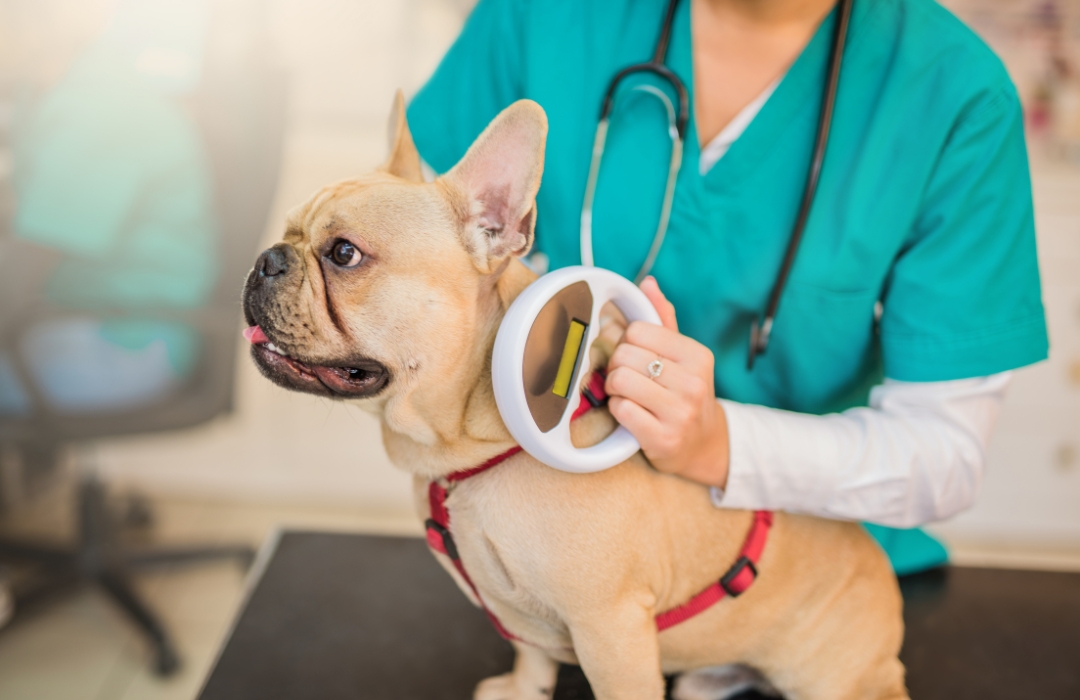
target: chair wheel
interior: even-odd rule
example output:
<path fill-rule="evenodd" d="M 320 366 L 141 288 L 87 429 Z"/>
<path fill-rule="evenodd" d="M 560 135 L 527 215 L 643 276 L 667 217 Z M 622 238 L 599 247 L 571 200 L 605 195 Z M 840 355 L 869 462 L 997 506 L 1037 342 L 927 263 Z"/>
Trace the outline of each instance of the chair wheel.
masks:
<path fill-rule="evenodd" d="M 119 525 L 125 529 L 138 530 L 148 530 L 154 525 L 154 513 L 149 499 L 143 495 L 133 494 L 125 497 L 120 508 L 119 519 Z"/>
<path fill-rule="evenodd" d="M 256 553 L 254 549 L 247 549 L 238 556 L 238 561 L 245 572 L 250 569 L 254 563 L 256 558 Z"/>
<path fill-rule="evenodd" d="M 14 616 L 16 604 L 14 595 L 10 587 L 4 582 L 0 580 L 0 629 L 8 624 Z"/>
<path fill-rule="evenodd" d="M 154 674 L 160 677 L 167 677 L 172 675 L 180 668 L 180 659 L 174 650 L 170 646 L 158 647 L 154 664 Z"/>

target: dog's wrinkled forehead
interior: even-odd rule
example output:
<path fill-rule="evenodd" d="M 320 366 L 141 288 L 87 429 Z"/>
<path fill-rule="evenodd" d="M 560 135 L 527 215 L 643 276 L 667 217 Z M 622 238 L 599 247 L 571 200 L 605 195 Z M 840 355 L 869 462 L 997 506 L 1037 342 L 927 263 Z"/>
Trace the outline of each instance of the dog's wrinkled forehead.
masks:
<path fill-rule="evenodd" d="M 287 217 L 284 241 L 298 249 L 309 248 L 317 251 L 328 242 L 342 237 L 358 239 L 353 242 L 370 247 L 369 255 L 390 248 L 398 249 L 410 242 L 418 243 L 423 236 L 424 246 L 438 248 L 441 236 L 435 235 L 440 229 L 448 233 L 456 229 L 452 209 L 432 186 L 408 183 L 382 172 L 375 173 L 336 183 L 319 190 L 306 202 L 293 209 Z"/>
<path fill-rule="evenodd" d="M 365 176 L 342 181 L 326 186 L 315 193 L 305 202 L 293 208 L 287 215 L 286 224 L 285 242 L 295 245 L 311 242 L 338 222 L 346 212 L 354 211 L 363 205 L 364 201 L 370 199 L 371 190 L 381 185 L 392 184 L 393 179 L 383 174 L 377 172 Z"/>

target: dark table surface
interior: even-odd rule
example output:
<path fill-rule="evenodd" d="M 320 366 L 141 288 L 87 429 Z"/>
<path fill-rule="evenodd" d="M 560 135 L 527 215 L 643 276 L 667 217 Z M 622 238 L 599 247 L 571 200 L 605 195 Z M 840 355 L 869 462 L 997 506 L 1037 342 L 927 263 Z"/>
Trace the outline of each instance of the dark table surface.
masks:
<path fill-rule="evenodd" d="M 468 700 L 478 680 L 510 670 L 512 649 L 496 634 L 482 613 L 470 605 L 419 539 L 288 531 L 277 539 L 201 692 L 200 700 L 288 699 L 351 700 Z M 902 659 L 907 667 L 909 690 L 914 700 L 1080 699 L 1080 574 L 953 567 L 903 580 L 907 633 Z M 561 700 L 593 697 L 579 668 L 562 668 L 555 696 Z"/>

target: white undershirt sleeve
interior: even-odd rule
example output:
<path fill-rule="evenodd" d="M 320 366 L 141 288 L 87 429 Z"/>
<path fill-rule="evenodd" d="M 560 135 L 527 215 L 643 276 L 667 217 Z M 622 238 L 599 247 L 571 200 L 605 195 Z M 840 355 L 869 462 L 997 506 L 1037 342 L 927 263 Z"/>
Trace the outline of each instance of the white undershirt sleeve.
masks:
<path fill-rule="evenodd" d="M 726 490 L 712 489 L 713 502 L 720 507 L 780 510 L 908 528 L 951 517 L 973 505 L 982 479 L 987 445 L 1012 375 L 1008 372 L 987 377 L 943 382 L 914 383 L 889 380 L 871 391 L 869 407 L 852 409 L 840 414 L 817 416 L 721 400 L 727 418 L 730 444 L 730 465 Z"/>

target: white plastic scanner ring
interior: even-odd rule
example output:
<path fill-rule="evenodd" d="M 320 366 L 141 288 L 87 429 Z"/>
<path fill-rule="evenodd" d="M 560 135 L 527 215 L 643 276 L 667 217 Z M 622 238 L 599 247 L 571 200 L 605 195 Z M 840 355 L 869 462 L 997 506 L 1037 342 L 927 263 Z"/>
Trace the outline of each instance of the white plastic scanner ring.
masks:
<path fill-rule="evenodd" d="M 578 448 L 571 443 L 570 421 L 581 395 L 581 383 L 590 375 L 589 349 L 598 336 L 600 309 L 611 300 L 630 322 L 643 321 L 660 325 L 660 318 L 648 298 L 632 282 L 612 272 L 594 267 L 574 266 L 547 274 L 526 288 L 511 305 L 498 331 L 492 359 L 493 388 L 499 411 L 512 436 L 526 452 L 548 466 L 575 474 L 602 471 L 626 460 L 641 448 L 637 440 L 621 425 L 611 435 L 592 447 Z"/>

